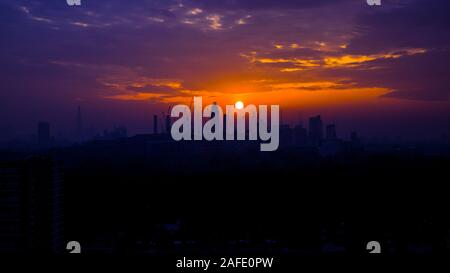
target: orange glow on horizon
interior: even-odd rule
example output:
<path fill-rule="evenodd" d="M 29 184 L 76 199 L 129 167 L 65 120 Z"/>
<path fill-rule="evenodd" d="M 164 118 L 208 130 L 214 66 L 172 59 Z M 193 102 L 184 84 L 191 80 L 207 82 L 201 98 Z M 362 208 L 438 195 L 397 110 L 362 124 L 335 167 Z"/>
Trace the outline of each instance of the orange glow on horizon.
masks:
<path fill-rule="evenodd" d="M 275 85 L 277 88 L 273 91 L 268 91 L 241 93 L 215 92 L 206 91 L 192 91 L 186 92 L 181 96 L 165 96 L 165 94 L 147 93 L 141 93 L 137 92 L 125 95 L 114 95 L 103 98 L 126 101 L 152 101 L 169 104 L 182 104 L 189 105 L 194 96 L 201 96 L 203 99 L 203 105 L 208 105 L 215 102 L 223 107 L 226 105 L 235 105 L 235 108 L 244 107 L 243 101 L 247 101 L 251 104 L 258 105 L 279 105 L 286 109 L 330 108 L 371 104 L 381 101 L 379 97 L 392 91 L 386 88 L 363 88 L 351 87 L 339 89 L 339 84 L 330 82 L 319 82 L 315 83 L 293 84 L 283 84 Z M 313 88 L 310 90 L 299 90 L 298 88 Z M 314 88 L 323 88 L 316 90 Z"/>

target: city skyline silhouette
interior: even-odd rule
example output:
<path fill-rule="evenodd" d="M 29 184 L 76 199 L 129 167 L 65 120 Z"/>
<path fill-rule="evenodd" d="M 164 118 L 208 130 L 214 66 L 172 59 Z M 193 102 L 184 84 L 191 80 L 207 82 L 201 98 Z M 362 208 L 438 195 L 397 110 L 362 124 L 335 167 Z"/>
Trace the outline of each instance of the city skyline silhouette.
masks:
<path fill-rule="evenodd" d="M 177 260 L 231 258 L 260 257 L 273 258 L 274 267 L 297 269 L 299 258 L 358 257 L 448 256 L 450 252 L 450 230 L 448 189 L 450 158 L 450 17 L 450 2 L 443 0 L 383 0 L 380 5 L 370 5 L 364 0 L 194 0 L 80 1 L 80 5 L 71 5 L 66 1 L 27 1 L 1 0 L 0 5 L 0 62 L 0 257 L 53 257 L 68 261 L 75 257 L 142 257 L 149 266 L 161 262 L 165 271 L 176 268 Z M 234 105 L 238 108 L 248 106 L 279 106 L 279 125 L 276 148 L 266 153 L 260 148 L 269 141 L 257 136 L 257 141 L 248 139 L 258 129 L 264 128 L 264 120 L 249 119 L 244 131 L 223 129 L 223 136 L 245 136 L 245 140 L 206 140 L 204 128 L 209 121 L 203 111 L 191 112 L 191 129 L 182 140 L 176 141 L 170 129 L 178 119 L 170 114 L 180 104 L 191 110 L 195 109 L 196 97 L 202 97 L 202 107 Z M 227 114 L 222 120 L 232 120 Z"/>

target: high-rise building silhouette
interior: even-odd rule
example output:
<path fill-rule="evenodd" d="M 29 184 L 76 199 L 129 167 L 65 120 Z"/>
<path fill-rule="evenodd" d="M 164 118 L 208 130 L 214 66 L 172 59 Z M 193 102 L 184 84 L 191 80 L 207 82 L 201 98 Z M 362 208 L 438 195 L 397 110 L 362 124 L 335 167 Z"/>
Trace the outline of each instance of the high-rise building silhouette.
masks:
<path fill-rule="evenodd" d="M 45 254 L 58 254 L 65 250 L 63 244 L 63 205 L 62 201 L 63 181 L 61 166 L 52 159 L 40 157 L 33 157 L 25 160 L 0 163 L 0 179 L 2 188 L 6 189 L 0 197 L 0 203 L 3 207 L 0 211 L 0 219 L 2 223 L 0 227 L 0 253 Z"/>
<path fill-rule="evenodd" d="M 309 120 L 309 138 L 312 144 L 318 146 L 316 145 L 320 145 L 323 139 L 323 125 L 320 114 L 319 116 L 311 117 Z"/>
<path fill-rule="evenodd" d="M 326 131 L 326 140 L 333 140 L 337 139 L 336 128 L 337 127 L 333 124 L 329 124 L 328 126 L 327 124 Z"/>
<path fill-rule="evenodd" d="M 307 138 L 308 140 L 307 132 L 306 128 L 305 128 L 300 124 L 298 124 L 294 129 L 294 140 L 296 145 L 299 146 L 306 146 L 307 144 Z"/>
<path fill-rule="evenodd" d="M 50 144 L 50 124 L 47 122 L 39 122 L 38 127 L 38 144 L 40 148 L 48 148 Z"/>

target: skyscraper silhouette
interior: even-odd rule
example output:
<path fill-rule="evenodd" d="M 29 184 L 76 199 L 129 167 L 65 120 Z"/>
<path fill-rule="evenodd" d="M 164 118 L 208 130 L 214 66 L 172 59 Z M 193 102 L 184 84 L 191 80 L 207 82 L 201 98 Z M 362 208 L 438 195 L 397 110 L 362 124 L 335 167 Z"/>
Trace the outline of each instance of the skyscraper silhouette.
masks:
<path fill-rule="evenodd" d="M 350 136 L 351 142 L 351 143 L 355 145 L 359 145 L 360 141 L 358 134 L 356 131 L 352 131 Z"/>
<path fill-rule="evenodd" d="M 335 140 L 337 137 L 336 130 L 336 126 L 333 124 L 329 124 L 328 126 L 327 124 L 326 131 L 326 140 Z"/>
<path fill-rule="evenodd" d="M 309 137 L 312 144 L 317 146 L 320 145 L 323 139 L 323 125 L 320 114 L 319 116 L 311 117 L 309 120 Z"/>
<path fill-rule="evenodd" d="M 19 253 L 30 254 L 57 254 L 63 252 L 63 201 L 63 178 L 61 165 L 48 158 L 42 157 L 30 157 L 25 160 L 6 162 L 0 162 L 0 187 L 8 189 L 0 194 L 0 202 L 2 206 L 0 213 L 0 253 L 15 254 Z"/>

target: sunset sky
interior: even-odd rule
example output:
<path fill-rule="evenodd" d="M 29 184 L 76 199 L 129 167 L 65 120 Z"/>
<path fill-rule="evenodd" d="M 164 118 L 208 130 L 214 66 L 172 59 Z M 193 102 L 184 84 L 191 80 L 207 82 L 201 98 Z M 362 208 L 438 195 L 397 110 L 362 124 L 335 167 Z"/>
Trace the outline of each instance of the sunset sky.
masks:
<path fill-rule="evenodd" d="M 152 115 L 166 112 L 170 105 L 190 102 L 192 96 L 202 96 L 206 103 L 216 101 L 222 105 L 231 104 L 238 100 L 254 104 L 280 104 L 286 122 L 306 124 L 309 116 L 321 114 L 326 123 L 337 123 L 339 136 L 346 137 L 351 130 L 357 130 L 364 136 L 436 137 L 450 131 L 450 0 L 383 0 L 381 8 L 368 6 L 365 0 L 139 0 L 128 1 L 110 0 L 82 0 L 81 7 L 69 7 L 65 0 L 51 1 L 38 0 L 28 1 L 0 0 L 0 61 L 0 135 L 33 133 L 39 120 L 51 122 L 53 135 L 59 132 L 69 134 L 75 128 L 76 106 L 82 106 L 84 127 L 92 127 L 99 131 L 124 124 L 132 134 L 151 132 Z"/>

